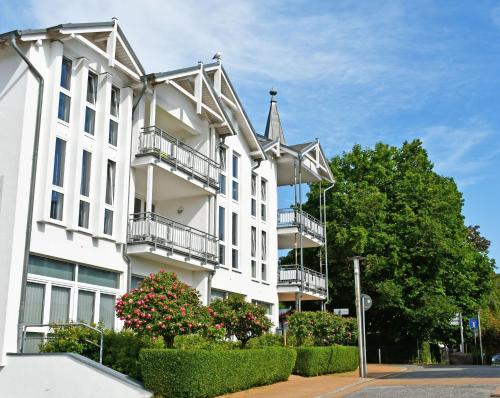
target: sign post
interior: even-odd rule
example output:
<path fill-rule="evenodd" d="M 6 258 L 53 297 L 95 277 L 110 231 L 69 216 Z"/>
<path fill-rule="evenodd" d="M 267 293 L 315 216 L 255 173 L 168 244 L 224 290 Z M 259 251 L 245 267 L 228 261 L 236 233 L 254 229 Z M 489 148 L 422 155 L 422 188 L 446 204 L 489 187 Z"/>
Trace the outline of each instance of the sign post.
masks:
<path fill-rule="evenodd" d="M 477 317 L 478 325 L 479 339 L 480 349 L 481 361 L 481 365 L 484 365 L 483 350 L 482 342 L 481 329 L 480 313 L 478 310 L 478 319 Z"/>
<path fill-rule="evenodd" d="M 356 310 L 358 326 L 358 335 L 359 357 L 359 373 L 361 378 L 366 378 L 366 360 L 365 356 L 364 327 L 363 321 L 364 319 L 364 315 L 363 302 L 361 298 L 360 273 L 359 257 L 353 257 L 354 269 L 355 295 Z"/>

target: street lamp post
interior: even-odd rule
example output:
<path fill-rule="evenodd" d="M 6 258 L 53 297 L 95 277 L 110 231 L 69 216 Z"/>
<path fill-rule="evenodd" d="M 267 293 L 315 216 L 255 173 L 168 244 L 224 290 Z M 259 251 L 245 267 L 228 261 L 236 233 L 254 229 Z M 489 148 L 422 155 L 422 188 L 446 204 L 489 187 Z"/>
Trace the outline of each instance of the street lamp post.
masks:
<path fill-rule="evenodd" d="M 359 263 L 360 257 L 353 257 L 354 267 L 355 296 L 357 320 L 358 320 L 358 336 L 359 358 L 359 371 L 360 377 L 364 378 L 367 377 L 366 360 L 365 340 L 364 313 L 364 304 L 361 297 L 360 272 L 360 267 Z"/>

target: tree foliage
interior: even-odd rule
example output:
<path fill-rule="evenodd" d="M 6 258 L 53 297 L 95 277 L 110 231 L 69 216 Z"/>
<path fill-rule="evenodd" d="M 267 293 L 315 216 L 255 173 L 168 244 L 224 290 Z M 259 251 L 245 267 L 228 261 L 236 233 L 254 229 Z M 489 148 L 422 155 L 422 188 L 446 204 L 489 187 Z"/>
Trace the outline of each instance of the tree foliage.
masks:
<path fill-rule="evenodd" d="M 347 259 L 358 254 L 364 257 L 362 264 L 362 289 L 374 298 L 374 306 L 367 314 L 370 330 L 387 334 L 396 339 L 410 336 L 424 340 L 436 339 L 447 340 L 456 332 L 449 322 L 456 312 L 473 315 L 480 307 L 491 288 L 491 276 L 494 263 L 487 257 L 487 246 L 476 228 L 471 240 L 471 230 L 466 227 L 462 213 L 463 198 L 453 179 L 441 176 L 436 173 L 420 141 L 416 140 L 398 148 L 379 143 L 372 149 L 362 149 L 358 144 L 349 152 L 333 158 L 329 163 L 337 185 L 327 193 L 327 222 L 331 307 L 349 307 L 354 311 L 352 261 Z M 311 187 L 304 209 L 314 215 L 319 216 L 318 202 L 319 188 L 317 184 Z M 307 249 L 305 261 L 309 264 L 317 263 L 318 249 Z"/>
<path fill-rule="evenodd" d="M 252 338 L 258 337 L 269 330 L 273 323 L 268 319 L 265 309 L 257 304 L 253 304 L 246 301 L 243 297 L 236 295 L 230 295 L 227 299 L 214 301 L 209 309 L 210 314 L 213 318 L 215 324 L 225 328 L 228 337 L 234 337 L 241 342 L 241 348 L 245 348 L 247 342 Z"/>

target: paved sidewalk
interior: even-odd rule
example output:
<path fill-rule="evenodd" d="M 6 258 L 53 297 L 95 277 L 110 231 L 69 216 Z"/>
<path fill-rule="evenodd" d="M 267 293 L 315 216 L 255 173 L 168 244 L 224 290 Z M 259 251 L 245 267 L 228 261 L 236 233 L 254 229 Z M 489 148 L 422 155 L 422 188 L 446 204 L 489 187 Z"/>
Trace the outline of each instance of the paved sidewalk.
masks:
<path fill-rule="evenodd" d="M 357 370 L 353 372 L 313 377 L 308 378 L 294 375 L 290 376 L 288 381 L 277 383 L 272 385 L 259 387 L 223 396 L 225 398 L 329 398 L 333 398 L 343 391 L 353 387 L 393 373 L 401 372 L 406 369 L 401 366 L 395 366 L 370 364 L 368 367 L 368 374 L 369 378 L 361 379 L 358 374 Z"/>

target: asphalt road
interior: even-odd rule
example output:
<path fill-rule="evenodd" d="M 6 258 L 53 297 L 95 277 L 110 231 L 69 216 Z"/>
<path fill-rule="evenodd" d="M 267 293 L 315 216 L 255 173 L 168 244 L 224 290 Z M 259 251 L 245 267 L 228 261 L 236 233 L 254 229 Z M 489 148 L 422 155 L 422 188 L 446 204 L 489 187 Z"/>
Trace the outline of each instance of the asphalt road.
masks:
<path fill-rule="evenodd" d="M 410 371 L 381 379 L 345 397 L 351 398 L 419 398 L 488 398 L 500 385 L 500 368 L 494 368 L 487 366 L 433 366 L 429 367 L 410 367 Z"/>

